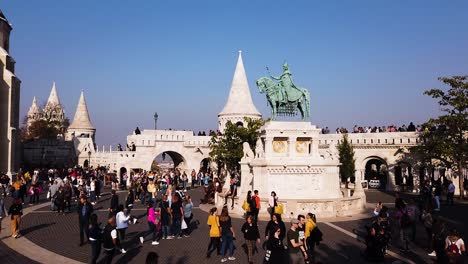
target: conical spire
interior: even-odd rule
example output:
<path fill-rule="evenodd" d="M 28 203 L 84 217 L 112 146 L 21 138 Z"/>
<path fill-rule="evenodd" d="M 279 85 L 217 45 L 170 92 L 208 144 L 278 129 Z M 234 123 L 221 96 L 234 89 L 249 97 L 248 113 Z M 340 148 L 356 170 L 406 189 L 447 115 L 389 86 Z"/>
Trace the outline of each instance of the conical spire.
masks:
<path fill-rule="evenodd" d="M 49 105 L 60 105 L 60 101 L 57 92 L 55 82 L 53 82 L 53 84 L 46 106 Z"/>
<path fill-rule="evenodd" d="M 239 52 L 238 59 L 232 82 L 228 99 L 226 104 L 224 108 L 218 116 L 231 115 L 256 116 L 261 117 L 261 115 L 254 105 L 251 97 L 250 90 L 247 79 L 243 63 L 241 50 Z"/>
<path fill-rule="evenodd" d="M 35 114 L 40 113 L 39 107 L 38 107 L 36 98 L 34 95 L 33 101 L 31 107 L 30 107 L 28 112 L 28 116 L 31 116 Z"/>
<path fill-rule="evenodd" d="M 76 112 L 72 123 L 69 127 L 69 129 L 94 129 L 94 127 L 91 122 L 90 119 L 83 91 L 81 93 Z"/>

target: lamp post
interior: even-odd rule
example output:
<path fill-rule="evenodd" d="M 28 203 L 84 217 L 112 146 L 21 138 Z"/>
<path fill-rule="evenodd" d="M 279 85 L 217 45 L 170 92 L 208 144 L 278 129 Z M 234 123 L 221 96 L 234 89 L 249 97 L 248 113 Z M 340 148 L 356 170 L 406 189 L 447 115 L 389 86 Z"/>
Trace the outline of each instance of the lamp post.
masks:
<path fill-rule="evenodd" d="M 158 113 L 156 111 L 154 115 L 155 127 L 155 131 L 157 128 Z"/>

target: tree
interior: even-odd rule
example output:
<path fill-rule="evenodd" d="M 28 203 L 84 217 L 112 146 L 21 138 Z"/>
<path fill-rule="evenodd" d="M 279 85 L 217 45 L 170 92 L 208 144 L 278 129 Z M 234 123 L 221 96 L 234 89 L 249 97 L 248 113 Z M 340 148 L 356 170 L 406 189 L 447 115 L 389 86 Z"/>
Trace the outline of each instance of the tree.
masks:
<path fill-rule="evenodd" d="M 347 134 L 343 134 L 343 140 L 337 144 L 337 149 L 339 153 L 339 160 L 341 164 L 339 167 L 341 179 L 342 182 L 346 182 L 348 178 L 350 178 L 352 183 L 353 181 L 354 183 L 355 173 L 355 163 L 354 152 L 353 148 L 348 139 L 348 135 Z"/>
<path fill-rule="evenodd" d="M 443 162 L 447 167 L 452 169 L 459 178 L 460 196 L 463 200 L 464 194 L 463 178 L 462 171 L 467 166 L 468 146 L 468 113 L 467 109 L 468 105 L 468 76 L 453 76 L 452 78 L 440 77 L 439 80 L 450 87 L 446 92 L 440 89 L 433 89 L 425 91 L 424 94 L 428 95 L 437 100 L 441 110 L 444 114 L 436 118 L 432 118 L 423 124 L 424 130 L 420 135 L 421 145 L 414 147 L 410 149 L 411 153 L 419 155 L 426 161 L 433 159 L 437 159 Z"/>
<path fill-rule="evenodd" d="M 266 122 L 262 119 L 244 118 L 247 127 L 239 127 L 230 121 L 226 122 L 226 127 L 223 135 L 219 136 L 217 135 L 213 135 L 209 143 L 210 149 L 210 157 L 218 163 L 225 164 L 229 172 L 235 172 L 239 170 L 239 163 L 243 155 L 243 151 L 242 142 L 248 142 L 251 148 L 255 149 L 256 141 L 259 135 L 259 129 Z"/>

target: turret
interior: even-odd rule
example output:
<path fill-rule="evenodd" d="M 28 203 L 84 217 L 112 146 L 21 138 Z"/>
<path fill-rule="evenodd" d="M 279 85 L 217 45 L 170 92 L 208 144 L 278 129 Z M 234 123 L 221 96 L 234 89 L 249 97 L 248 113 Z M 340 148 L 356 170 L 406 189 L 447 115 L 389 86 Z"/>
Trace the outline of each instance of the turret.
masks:
<path fill-rule="evenodd" d="M 244 117 L 249 117 L 255 119 L 261 118 L 261 115 L 253 103 L 251 96 L 242 58 L 242 52 L 239 51 L 238 59 L 232 82 L 228 99 L 222 111 L 218 115 L 218 126 L 220 131 L 223 132 L 226 127 L 227 120 L 240 126 L 246 126 L 244 119 Z"/>
<path fill-rule="evenodd" d="M 70 139 L 74 137 L 88 137 L 92 139 L 94 143 L 94 137 L 96 129 L 94 127 L 91 122 L 88 111 L 86 101 L 84 96 L 84 92 L 82 90 L 79 100 L 76 112 L 73 120 L 71 124 L 68 128 L 67 134 L 67 138 Z"/>
<path fill-rule="evenodd" d="M 34 97 L 32 103 L 32 104 L 27 114 L 27 127 L 29 128 L 32 122 L 41 118 L 41 113 L 39 107 L 38 108 L 36 97 Z"/>
<path fill-rule="evenodd" d="M 57 121 L 61 123 L 64 121 L 65 117 L 64 111 L 59 99 L 56 88 L 55 82 L 53 82 L 53 85 L 47 102 L 43 112 L 45 118 L 52 121 Z"/>
<path fill-rule="evenodd" d="M 12 29 L 12 27 L 5 16 L 1 10 L 0 11 L 0 47 L 1 47 L 6 51 L 9 53 L 9 43 L 10 33 Z"/>

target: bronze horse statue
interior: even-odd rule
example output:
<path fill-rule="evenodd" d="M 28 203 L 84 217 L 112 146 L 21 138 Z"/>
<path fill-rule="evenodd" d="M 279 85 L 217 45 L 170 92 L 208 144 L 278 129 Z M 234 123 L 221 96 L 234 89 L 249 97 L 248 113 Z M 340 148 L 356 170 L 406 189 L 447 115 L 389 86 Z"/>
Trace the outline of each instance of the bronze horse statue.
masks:
<path fill-rule="evenodd" d="M 271 108 L 271 119 L 276 121 L 278 113 L 283 114 L 290 115 L 294 115 L 296 108 L 300 111 L 303 121 L 308 119 L 310 116 L 310 96 L 308 90 L 304 88 L 295 87 L 287 86 L 286 88 L 267 77 L 262 77 L 255 81 L 260 93 L 266 93 L 267 101 Z"/>

